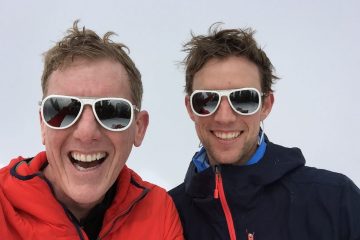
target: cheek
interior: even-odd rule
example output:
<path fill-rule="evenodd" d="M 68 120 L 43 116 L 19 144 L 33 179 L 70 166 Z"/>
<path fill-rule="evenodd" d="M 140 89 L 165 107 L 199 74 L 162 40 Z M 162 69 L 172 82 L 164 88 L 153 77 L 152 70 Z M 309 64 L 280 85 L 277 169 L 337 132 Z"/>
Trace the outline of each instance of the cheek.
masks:
<path fill-rule="evenodd" d="M 43 133 L 42 135 L 43 137 L 43 143 L 45 146 L 47 153 L 49 153 L 59 155 L 61 152 L 62 146 L 66 143 L 67 135 L 65 131 L 64 130 L 60 130 L 60 131 L 50 129 L 46 129 Z"/>
<path fill-rule="evenodd" d="M 120 133 L 115 134 L 110 136 L 108 136 L 110 140 L 115 153 L 115 161 L 126 161 L 127 158 L 131 151 L 132 147 L 134 143 L 134 133 L 132 132 L 128 132 L 128 134 Z"/>
<path fill-rule="evenodd" d="M 248 126 L 249 130 L 251 133 L 251 135 L 257 135 L 260 129 L 260 116 L 259 114 L 254 116 L 253 116 L 247 119 L 246 118 L 246 122 Z"/>
<path fill-rule="evenodd" d="M 206 120 L 207 119 L 200 119 L 202 120 L 196 119 L 195 123 L 195 127 L 198 137 L 202 140 L 209 134 L 209 130 L 208 123 Z"/>
<path fill-rule="evenodd" d="M 198 132 L 202 131 L 205 127 L 205 126 L 204 122 L 198 119 L 198 117 L 194 119 L 195 129 L 196 127 L 197 132 Z"/>

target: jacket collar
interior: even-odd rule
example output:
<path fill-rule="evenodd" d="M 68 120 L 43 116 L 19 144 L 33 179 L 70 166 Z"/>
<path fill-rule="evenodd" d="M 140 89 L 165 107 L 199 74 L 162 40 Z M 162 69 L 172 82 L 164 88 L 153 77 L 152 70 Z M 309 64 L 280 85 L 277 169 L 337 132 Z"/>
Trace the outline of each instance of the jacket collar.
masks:
<path fill-rule="evenodd" d="M 4 190 L 8 198 L 9 202 L 13 204 L 12 208 L 16 211 L 20 211 L 29 215 L 36 216 L 36 218 L 53 225 L 74 229 L 72 225 L 64 220 L 69 217 L 64 206 L 56 200 L 53 193 L 51 184 L 44 176 L 41 171 L 43 167 L 47 164 L 46 152 L 41 152 L 33 158 L 27 159 L 20 157 L 11 161 L 8 168 L 12 177 L 5 179 L 6 183 L 6 187 Z M 109 224 L 103 227 L 100 235 L 105 235 L 111 231 L 119 227 L 136 203 L 145 197 L 151 186 L 143 181 L 138 175 L 126 166 L 124 166 L 117 180 L 116 194 L 112 204 L 105 214 L 105 222 Z"/>
<path fill-rule="evenodd" d="M 253 190 L 270 184 L 278 180 L 291 171 L 305 164 L 305 160 L 299 148 L 287 148 L 268 142 L 267 148 L 263 157 L 257 164 L 243 166 L 233 165 L 219 165 L 218 168 L 222 177 L 225 190 L 228 190 L 232 194 L 238 194 L 245 195 L 252 194 Z M 187 194 L 188 194 L 195 198 L 212 198 L 213 193 L 215 186 L 215 178 L 214 167 L 209 168 L 200 173 L 196 173 L 196 166 L 191 162 L 185 178 L 185 187 Z"/>

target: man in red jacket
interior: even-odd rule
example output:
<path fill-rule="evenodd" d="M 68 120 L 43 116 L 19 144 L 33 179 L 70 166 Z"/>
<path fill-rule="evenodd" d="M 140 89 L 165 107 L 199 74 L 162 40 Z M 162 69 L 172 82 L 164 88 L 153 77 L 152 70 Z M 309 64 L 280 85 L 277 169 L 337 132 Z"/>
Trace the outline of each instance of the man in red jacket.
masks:
<path fill-rule="evenodd" d="M 0 239 L 12 240 L 27 239 L 183 239 L 181 225 L 173 202 L 164 189 L 144 181 L 125 165 L 133 145 L 137 147 L 141 145 L 148 125 L 149 117 L 147 112 L 140 109 L 143 90 L 140 73 L 126 52 L 127 47 L 120 43 L 114 43 L 109 38 L 112 33 L 106 33 L 102 39 L 94 32 L 85 28 L 79 29 L 76 21 L 66 36 L 45 54 L 45 63 L 42 79 L 43 98 L 40 109 L 40 119 L 42 140 L 46 150 L 29 159 L 16 158 L 8 166 L 0 170 Z"/>

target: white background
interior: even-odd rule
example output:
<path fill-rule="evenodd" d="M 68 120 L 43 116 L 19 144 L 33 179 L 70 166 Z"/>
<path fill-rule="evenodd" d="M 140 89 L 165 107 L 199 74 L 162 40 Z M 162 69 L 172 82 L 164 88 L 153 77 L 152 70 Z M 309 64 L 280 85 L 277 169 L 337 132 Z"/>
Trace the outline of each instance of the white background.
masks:
<path fill-rule="evenodd" d="M 360 112 L 359 108 L 360 20 L 360 1 L 335 0 L 312 0 L 296 1 L 288 0 L 244 1 L 240 0 L 204 1 L 187 0 L 175 1 L 168 0 L 150 1 L 80 1 L 68 0 L 56 1 L 40 0 L 36 1 L 0 0 L 0 132 L 0 166 L 6 165 L 10 159 L 19 155 L 29 157 L 44 149 L 41 144 L 37 101 L 41 99 L 40 79 L 42 72 L 42 54 L 64 35 L 75 19 L 80 19 L 80 25 L 93 29 L 101 35 L 110 30 L 119 35 L 112 39 L 125 43 L 131 50 L 131 56 L 142 73 L 145 92 L 143 106 L 150 114 L 150 123 L 145 140 L 140 148 L 135 148 L 127 163 L 145 179 L 169 189 L 182 182 L 189 162 L 199 143 L 193 125 L 186 112 L 184 104 L 184 71 L 179 62 L 186 56 L 181 50 L 182 44 L 189 40 L 191 30 L 196 34 L 206 34 L 209 26 L 215 22 L 223 22 L 225 28 L 252 27 L 257 30 L 256 38 L 267 53 L 281 78 L 275 86 L 275 104 L 273 110 L 265 124 L 265 130 L 270 140 L 281 145 L 301 147 L 308 165 L 344 173 L 360 186 L 359 132 Z"/>

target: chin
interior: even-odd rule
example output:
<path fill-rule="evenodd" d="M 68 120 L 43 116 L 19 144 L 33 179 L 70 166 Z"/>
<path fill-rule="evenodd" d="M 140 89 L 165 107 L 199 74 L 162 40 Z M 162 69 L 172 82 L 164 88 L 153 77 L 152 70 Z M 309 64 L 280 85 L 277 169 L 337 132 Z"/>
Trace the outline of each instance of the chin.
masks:
<path fill-rule="evenodd" d="M 211 155 L 215 156 L 212 158 L 215 159 L 215 164 L 240 164 L 241 155 L 233 153 L 227 152 L 218 152 L 214 154 Z"/>

